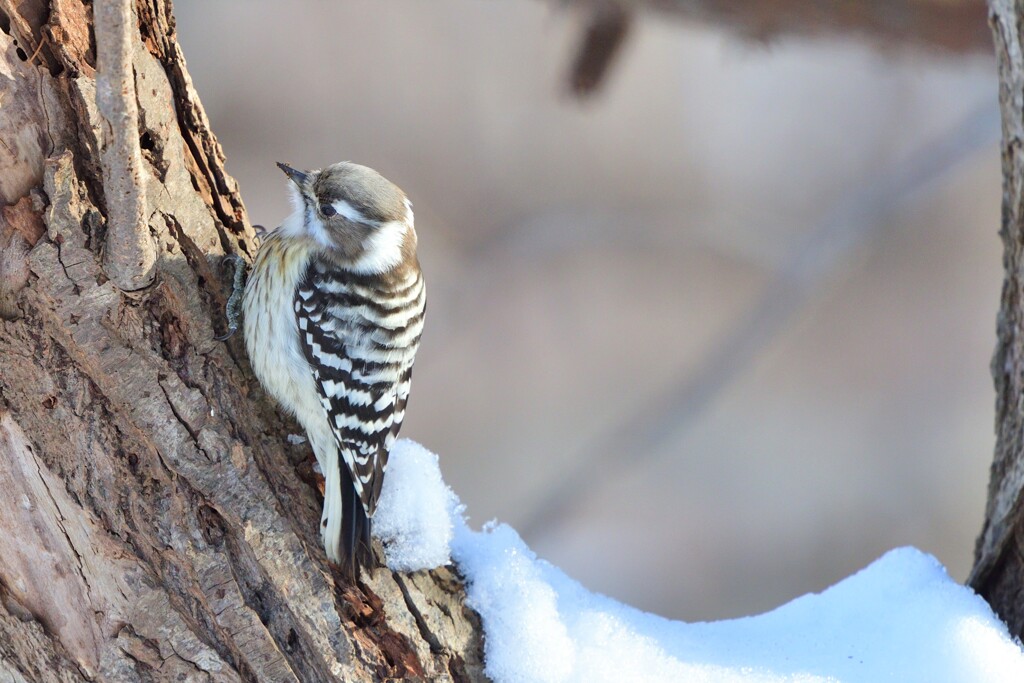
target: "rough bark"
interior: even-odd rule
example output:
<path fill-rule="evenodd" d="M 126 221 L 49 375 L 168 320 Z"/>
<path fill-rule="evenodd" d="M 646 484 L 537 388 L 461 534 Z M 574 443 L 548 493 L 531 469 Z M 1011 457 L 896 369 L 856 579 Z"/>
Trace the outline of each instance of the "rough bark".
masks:
<path fill-rule="evenodd" d="M 1004 248 L 1004 280 L 997 323 L 997 346 L 991 365 L 996 391 L 996 448 L 992 466 L 984 528 L 976 546 L 975 565 L 967 582 L 987 599 L 1016 636 L 1024 635 L 1024 469 L 1024 310 L 1024 149 L 1020 146 L 1024 138 L 1024 32 L 1024 4 L 1010 0 L 990 0 L 991 22 L 999 68 L 999 92 L 1002 120 L 1002 158 L 1003 188 L 1001 237 Z"/>
<path fill-rule="evenodd" d="M 0 0 L 0 478 L 7 494 L 0 497 L 0 681 L 155 680 L 364 681 L 394 679 L 482 680 L 479 619 L 466 607 L 460 578 L 449 569 L 403 576 L 381 569 L 359 586 L 348 586 L 325 559 L 317 534 L 320 502 L 311 473 L 308 446 L 290 446 L 285 437 L 299 428 L 279 414 L 252 377 L 239 338 L 219 344 L 227 286 L 220 262 L 226 254 L 254 255 L 256 238 L 186 71 L 168 1 L 95 2 L 96 9 L 130 10 L 122 51 L 131 72 L 97 97 L 97 54 L 105 65 L 107 31 L 93 31 L 93 3 L 82 0 Z M 151 267 L 113 253 L 134 238 L 135 257 L 152 245 Z"/>

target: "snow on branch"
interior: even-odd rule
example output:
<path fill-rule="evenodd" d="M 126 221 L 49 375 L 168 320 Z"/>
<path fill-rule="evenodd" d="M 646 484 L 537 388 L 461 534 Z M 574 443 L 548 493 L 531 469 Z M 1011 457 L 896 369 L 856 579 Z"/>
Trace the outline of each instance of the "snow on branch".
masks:
<path fill-rule="evenodd" d="M 589 591 L 532 552 L 509 525 L 489 523 L 480 531 L 470 530 L 458 500 L 443 481 L 436 456 L 409 440 L 400 440 L 392 452 L 374 530 L 384 545 L 389 567 L 403 570 L 424 569 L 453 560 L 465 577 L 469 604 L 480 613 L 485 633 L 485 672 L 497 683 L 619 683 L 627 681 L 687 681 L 715 683 L 867 683 L 898 682 L 992 683 L 1024 679 L 1024 651 L 979 595 L 952 580 L 936 559 L 911 547 L 891 551 L 865 569 L 821 593 L 805 595 L 764 615 L 709 623 L 683 623 L 645 613 Z"/>

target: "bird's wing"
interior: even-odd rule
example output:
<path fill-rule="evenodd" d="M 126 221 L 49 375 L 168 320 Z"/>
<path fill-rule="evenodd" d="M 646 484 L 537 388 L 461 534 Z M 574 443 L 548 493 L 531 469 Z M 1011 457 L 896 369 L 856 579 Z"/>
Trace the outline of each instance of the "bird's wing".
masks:
<path fill-rule="evenodd" d="M 312 369 L 314 380 L 330 425 L 339 443 L 341 454 L 367 516 L 373 516 L 380 493 L 389 450 L 401 426 L 409 391 L 411 368 L 387 361 L 387 352 L 363 347 L 353 348 L 353 341 L 361 332 L 338 314 L 339 296 L 303 282 L 296 290 L 295 311 L 302 349 Z"/>

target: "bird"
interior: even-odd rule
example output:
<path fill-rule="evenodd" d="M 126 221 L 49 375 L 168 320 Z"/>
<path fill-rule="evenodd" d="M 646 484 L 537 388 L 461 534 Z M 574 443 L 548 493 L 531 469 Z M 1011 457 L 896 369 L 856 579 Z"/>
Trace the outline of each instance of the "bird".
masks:
<path fill-rule="evenodd" d="M 277 228 L 269 232 L 260 246 L 242 298 L 243 329 L 246 349 L 254 372 L 265 390 L 303 426 L 325 480 L 320 532 L 327 557 L 355 581 L 363 569 L 372 570 L 376 566 L 369 535 L 391 451 L 402 425 L 410 392 L 413 365 L 421 340 L 425 315 L 426 289 L 418 258 L 413 206 L 403 191 L 372 168 L 344 161 L 316 170 L 302 171 L 280 162 L 276 165 L 286 174 L 293 211 Z"/>

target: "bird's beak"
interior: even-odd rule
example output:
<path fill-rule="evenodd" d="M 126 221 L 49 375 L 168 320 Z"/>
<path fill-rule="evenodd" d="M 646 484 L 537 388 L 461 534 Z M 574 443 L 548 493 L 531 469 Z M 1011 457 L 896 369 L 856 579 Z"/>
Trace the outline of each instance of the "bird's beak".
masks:
<path fill-rule="evenodd" d="M 298 186 L 302 188 L 308 176 L 308 174 L 291 167 L 288 165 L 277 161 L 277 166 Z"/>

